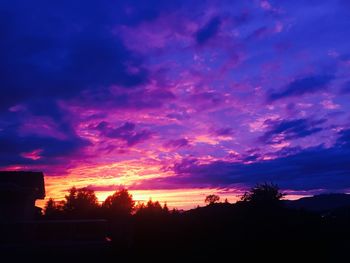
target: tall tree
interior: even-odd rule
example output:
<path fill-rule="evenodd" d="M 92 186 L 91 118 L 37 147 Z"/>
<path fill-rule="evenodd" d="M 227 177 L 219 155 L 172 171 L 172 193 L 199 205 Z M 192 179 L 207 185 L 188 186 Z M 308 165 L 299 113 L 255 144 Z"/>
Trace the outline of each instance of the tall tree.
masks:
<path fill-rule="evenodd" d="M 110 216 L 125 216 L 129 215 L 133 212 L 135 204 L 131 194 L 130 195 L 127 189 L 122 189 L 118 191 L 117 191 L 112 195 L 107 197 L 105 201 L 103 202 L 102 207 L 107 213 Z"/>
<path fill-rule="evenodd" d="M 65 196 L 65 200 L 63 208 L 64 212 L 72 216 L 80 218 L 84 217 L 95 216 L 98 208 L 98 201 L 94 191 L 91 189 L 85 187 L 83 188 L 77 188 L 73 187 L 69 190 L 69 194 Z"/>

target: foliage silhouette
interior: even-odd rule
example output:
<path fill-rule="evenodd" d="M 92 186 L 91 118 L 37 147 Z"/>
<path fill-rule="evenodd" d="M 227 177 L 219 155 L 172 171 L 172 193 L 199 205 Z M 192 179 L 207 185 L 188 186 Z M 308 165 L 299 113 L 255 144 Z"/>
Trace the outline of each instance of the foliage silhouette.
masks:
<path fill-rule="evenodd" d="M 218 195 L 213 194 L 206 196 L 205 201 L 205 203 L 206 203 L 210 205 L 214 204 L 215 203 L 219 202 L 220 198 Z"/>
<path fill-rule="evenodd" d="M 252 188 L 247 192 L 244 193 L 244 194 L 241 198 L 242 201 L 247 202 L 262 204 L 268 204 L 275 203 L 281 200 L 285 194 L 281 193 L 277 185 L 272 183 L 261 183 L 263 184 L 258 184 Z"/>
<path fill-rule="evenodd" d="M 118 191 L 117 191 L 112 195 L 107 197 L 105 201 L 103 202 L 102 207 L 102 208 L 106 214 L 110 217 L 116 217 L 120 216 L 120 217 L 132 215 L 130 214 L 134 211 L 135 202 L 133 199 L 131 193 L 130 195 L 127 189 L 122 189 Z"/>
<path fill-rule="evenodd" d="M 45 217 L 47 219 L 54 219 L 61 218 L 63 210 L 64 202 L 57 202 L 52 199 L 52 198 L 48 198 L 50 199 L 46 202 L 44 209 Z"/>
<path fill-rule="evenodd" d="M 65 200 L 63 204 L 63 211 L 68 217 L 75 218 L 87 218 L 91 217 L 92 218 L 97 217 L 98 210 L 99 206 L 97 198 L 93 190 L 88 188 L 79 188 L 73 187 L 69 190 L 69 194 L 65 196 Z"/>
<path fill-rule="evenodd" d="M 142 204 L 138 204 L 136 212 L 137 217 L 138 216 L 157 216 L 167 214 L 169 214 L 169 210 L 166 204 L 162 207 L 160 203 L 157 201 L 154 202 L 150 199 L 145 206 L 142 202 Z"/>

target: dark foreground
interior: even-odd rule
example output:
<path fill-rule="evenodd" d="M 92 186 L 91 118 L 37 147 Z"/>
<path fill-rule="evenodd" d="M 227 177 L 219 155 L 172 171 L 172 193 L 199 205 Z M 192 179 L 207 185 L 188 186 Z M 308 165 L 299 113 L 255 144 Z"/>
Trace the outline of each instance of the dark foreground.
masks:
<path fill-rule="evenodd" d="M 345 207 L 329 211 L 309 212 L 302 209 L 290 208 L 281 203 L 272 205 L 258 205 L 247 203 L 230 204 L 226 203 L 219 203 L 181 213 L 177 212 L 161 213 L 150 211 L 144 213 L 123 218 L 103 220 L 50 221 L 42 221 L 38 223 L 28 223 L 24 226 L 16 225 L 8 225 L 2 229 L 2 239 L 1 248 L 2 262 L 132 262 L 136 261 L 157 262 L 199 262 L 203 261 L 226 262 L 348 262 L 350 243 L 350 209 Z M 17 235 L 13 233 L 11 229 L 17 229 Z"/>

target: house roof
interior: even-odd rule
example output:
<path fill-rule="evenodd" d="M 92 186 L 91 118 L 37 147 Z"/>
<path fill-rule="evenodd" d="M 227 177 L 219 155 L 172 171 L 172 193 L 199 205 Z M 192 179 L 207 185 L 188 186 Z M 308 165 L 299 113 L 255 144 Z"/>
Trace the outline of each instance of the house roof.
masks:
<path fill-rule="evenodd" d="M 0 171 L 0 192 L 11 191 L 21 192 L 31 194 L 33 194 L 34 198 L 39 199 L 45 199 L 45 191 L 44 176 L 42 172 L 20 171 Z"/>

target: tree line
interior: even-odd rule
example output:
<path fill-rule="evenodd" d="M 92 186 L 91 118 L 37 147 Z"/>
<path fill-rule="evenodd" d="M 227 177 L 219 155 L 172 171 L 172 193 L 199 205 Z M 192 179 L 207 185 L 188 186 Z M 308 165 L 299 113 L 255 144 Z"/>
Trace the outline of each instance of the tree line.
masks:
<path fill-rule="evenodd" d="M 119 189 L 116 192 L 109 196 L 100 205 L 94 191 L 94 190 L 86 187 L 80 188 L 73 187 L 68 190 L 68 193 L 62 201 L 55 201 L 54 199 L 50 198 L 47 202 L 44 209 L 44 218 L 49 219 L 66 218 L 70 219 L 99 218 L 111 219 L 116 218 L 125 218 L 133 215 L 156 214 L 161 214 L 178 213 L 179 211 L 174 208 L 171 212 L 165 202 L 163 206 L 157 201 L 152 201 L 151 199 L 146 203 L 137 203 L 134 201 L 132 196 L 126 188 Z M 277 185 L 270 183 L 263 183 L 255 186 L 241 196 L 240 202 L 246 202 L 264 204 L 272 204 L 276 203 L 283 198 L 284 194 L 281 193 Z M 217 203 L 220 201 L 220 197 L 214 194 L 206 195 L 204 202 L 208 205 L 212 205 Z M 227 198 L 224 203 L 228 203 Z"/>
<path fill-rule="evenodd" d="M 124 188 L 121 189 L 109 196 L 100 204 L 99 203 L 94 190 L 85 187 L 81 188 L 72 187 L 68 191 L 68 193 L 62 201 L 56 201 L 51 198 L 47 201 L 44 210 L 44 217 L 47 219 L 75 219 L 98 218 L 112 219 L 113 218 L 123 218 L 138 214 L 153 213 L 161 214 L 164 213 L 176 212 L 176 209 L 169 211 L 166 202 L 163 206 L 157 201 L 153 201 L 150 199 L 146 204 L 142 203 L 136 203 L 133 199 L 132 195 Z"/>

